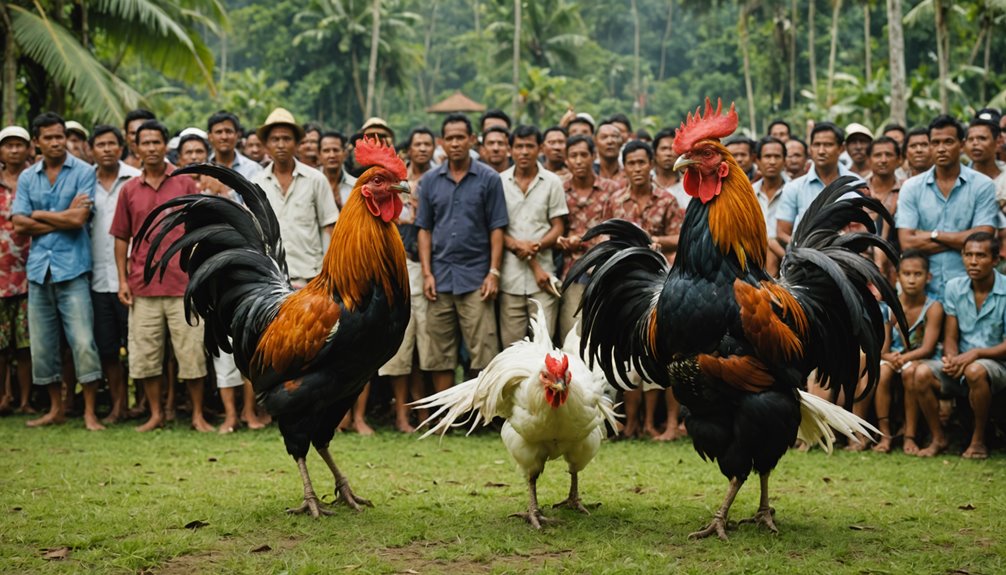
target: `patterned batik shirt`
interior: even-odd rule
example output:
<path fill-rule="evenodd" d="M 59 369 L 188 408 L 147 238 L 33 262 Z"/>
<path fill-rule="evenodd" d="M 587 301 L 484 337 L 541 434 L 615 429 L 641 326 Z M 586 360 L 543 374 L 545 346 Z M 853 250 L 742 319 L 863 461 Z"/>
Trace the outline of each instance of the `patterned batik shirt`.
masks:
<path fill-rule="evenodd" d="M 12 221 L 11 209 L 16 191 L 0 183 L 0 297 L 8 297 L 25 294 L 28 287 L 26 265 L 30 244 L 30 237 L 15 233 Z"/>

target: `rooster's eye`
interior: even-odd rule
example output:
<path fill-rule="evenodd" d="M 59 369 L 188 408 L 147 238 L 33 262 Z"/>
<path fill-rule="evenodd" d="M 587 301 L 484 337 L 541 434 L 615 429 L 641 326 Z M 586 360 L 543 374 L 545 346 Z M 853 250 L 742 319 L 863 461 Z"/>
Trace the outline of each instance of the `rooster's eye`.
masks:
<path fill-rule="evenodd" d="M 378 176 L 374 178 L 374 183 L 379 186 L 383 184 L 383 178 L 379 176 Z"/>

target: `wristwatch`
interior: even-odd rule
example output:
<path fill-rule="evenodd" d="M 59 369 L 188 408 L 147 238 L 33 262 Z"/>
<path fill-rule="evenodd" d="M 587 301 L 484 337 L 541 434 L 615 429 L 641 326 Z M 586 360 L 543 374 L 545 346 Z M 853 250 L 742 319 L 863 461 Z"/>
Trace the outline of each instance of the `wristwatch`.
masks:
<path fill-rule="evenodd" d="M 501 276 L 500 271 L 496 268 L 490 268 L 488 272 L 498 278 Z"/>
<path fill-rule="evenodd" d="M 933 230 L 930 235 L 931 240 L 936 241 L 938 241 L 939 235 L 939 231 L 935 230 Z"/>

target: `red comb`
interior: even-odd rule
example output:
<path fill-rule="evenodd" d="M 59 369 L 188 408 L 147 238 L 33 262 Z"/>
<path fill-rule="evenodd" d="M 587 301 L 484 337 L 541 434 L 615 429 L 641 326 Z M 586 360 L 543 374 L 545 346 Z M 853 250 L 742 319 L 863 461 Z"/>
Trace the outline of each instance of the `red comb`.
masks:
<path fill-rule="evenodd" d="M 385 145 L 376 138 L 363 137 L 355 144 L 355 157 L 358 164 L 366 168 L 377 166 L 384 168 L 391 172 L 400 180 L 406 180 L 407 172 L 405 164 L 397 155 L 393 147 Z"/>
<path fill-rule="evenodd" d="M 712 108 L 710 99 L 706 97 L 706 109 L 704 115 L 700 115 L 701 107 L 696 109 L 694 116 L 690 113 L 677 131 L 674 139 L 673 148 L 675 153 L 680 156 L 690 151 L 697 142 L 708 139 L 718 139 L 728 136 L 734 132 L 738 125 L 738 118 L 733 102 L 727 115 L 722 115 L 722 102 L 718 98 L 716 111 Z"/>
<path fill-rule="evenodd" d="M 565 353 L 561 354 L 561 359 L 555 357 L 551 354 L 546 355 L 545 361 L 546 363 L 546 367 L 551 374 L 557 377 L 562 377 L 568 369 L 569 360 Z"/>

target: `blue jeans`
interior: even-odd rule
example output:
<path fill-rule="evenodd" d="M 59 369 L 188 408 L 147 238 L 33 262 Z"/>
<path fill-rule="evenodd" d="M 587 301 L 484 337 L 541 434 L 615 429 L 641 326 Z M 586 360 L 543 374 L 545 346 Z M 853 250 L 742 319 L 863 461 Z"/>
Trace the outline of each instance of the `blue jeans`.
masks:
<path fill-rule="evenodd" d="M 32 361 L 33 383 L 37 385 L 47 385 L 61 381 L 60 333 L 62 329 L 71 350 L 78 383 L 90 383 L 102 379 L 101 367 L 93 332 L 93 315 L 88 274 L 67 281 L 55 282 L 48 280 L 42 284 L 29 282 L 28 317 L 31 341 L 30 345 Z"/>

